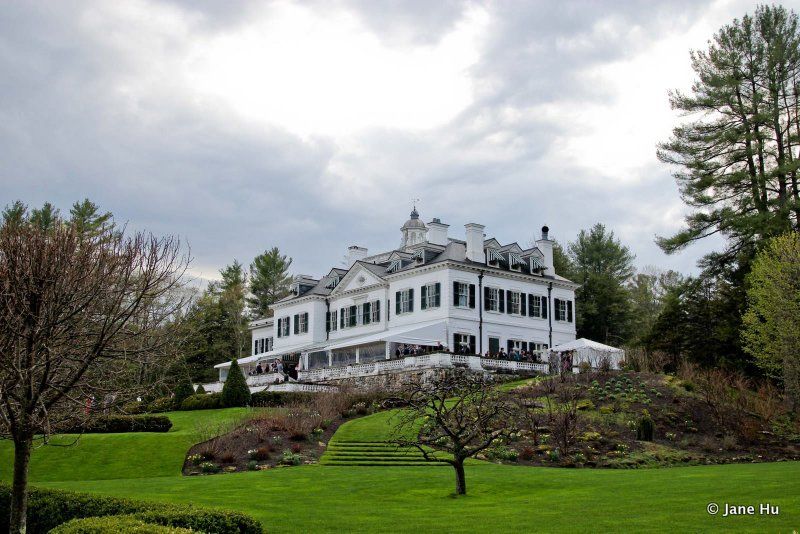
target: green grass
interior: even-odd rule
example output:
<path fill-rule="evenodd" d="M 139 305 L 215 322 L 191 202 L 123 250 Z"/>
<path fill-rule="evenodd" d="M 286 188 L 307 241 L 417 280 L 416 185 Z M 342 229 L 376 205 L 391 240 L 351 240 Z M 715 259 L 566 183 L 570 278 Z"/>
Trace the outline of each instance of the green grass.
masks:
<path fill-rule="evenodd" d="M 532 468 L 475 462 L 467 466 L 468 496 L 453 498 L 453 469 L 409 466 L 361 467 L 316 465 L 212 476 L 183 477 L 178 474 L 185 452 L 196 433 L 194 420 L 211 425 L 243 416 L 243 411 L 169 413 L 176 426 L 167 434 L 129 434 L 113 436 L 84 436 L 77 447 L 36 451 L 32 463 L 32 479 L 41 486 L 176 503 L 188 503 L 243 511 L 261 520 L 269 532 L 598 532 L 602 531 L 693 532 L 716 531 L 787 532 L 800 528 L 800 462 L 627 470 Z M 392 412 L 382 412 L 369 417 L 350 421 L 340 427 L 332 443 L 377 443 L 390 438 Z M 708 502 L 758 505 L 764 501 L 781 507 L 779 517 L 710 517 L 705 510 Z M 4 444 L 1 457 L 4 475 L 10 468 L 10 453 Z"/>
<path fill-rule="evenodd" d="M 207 432 L 241 419 L 250 412 L 244 408 L 225 409 L 188 412 L 174 412 L 165 414 L 172 420 L 174 426 L 166 433 L 85 434 L 76 441 L 76 436 L 53 436 L 50 445 L 38 448 L 33 452 L 30 469 L 31 482 L 113 479 L 127 479 L 172 476 L 180 476 L 185 454 L 192 445 L 202 440 Z M 0 480 L 10 481 L 12 476 L 13 446 L 9 441 L 0 441 Z"/>

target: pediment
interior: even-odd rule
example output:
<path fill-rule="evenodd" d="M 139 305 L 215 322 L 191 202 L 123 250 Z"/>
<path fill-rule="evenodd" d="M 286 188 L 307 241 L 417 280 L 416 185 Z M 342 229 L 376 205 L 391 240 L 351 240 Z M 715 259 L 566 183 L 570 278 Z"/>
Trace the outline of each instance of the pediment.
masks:
<path fill-rule="evenodd" d="M 357 262 L 347 273 L 332 292 L 331 295 L 341 294 L 341 293 L 366 287 L 377 285 L 381 285 L 386 283 L 383 279 L 375 274 Z"/>
<path fill-rule="evenodd" d="M 499 249 L 501 246 L 499 242 L 494 238 L 490 238 L 490 239 L 484 241 L 484 248 L 486 248 Z"/>
<path fill-rule="evenodd" d="M 523 251 L 519 245 L 516 242 L 514 243 L 503 246 L 500 250 L 503 252 L 512 252 L 516 254 L 522 254 Z"/>

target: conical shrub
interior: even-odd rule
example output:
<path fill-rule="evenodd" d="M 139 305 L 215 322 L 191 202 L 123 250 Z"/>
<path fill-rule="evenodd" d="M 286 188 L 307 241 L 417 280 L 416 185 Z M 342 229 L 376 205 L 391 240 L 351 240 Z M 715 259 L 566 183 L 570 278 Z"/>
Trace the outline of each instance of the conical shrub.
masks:
<path fill-rule="evenodd" d="M 227 377 L 222 390 L 221 401 L 222 407 L 241 407 L 248 406 L 251 399 L 251 395 L 244 376 L 238 364 L 237 360 L 233 359 Z"/>

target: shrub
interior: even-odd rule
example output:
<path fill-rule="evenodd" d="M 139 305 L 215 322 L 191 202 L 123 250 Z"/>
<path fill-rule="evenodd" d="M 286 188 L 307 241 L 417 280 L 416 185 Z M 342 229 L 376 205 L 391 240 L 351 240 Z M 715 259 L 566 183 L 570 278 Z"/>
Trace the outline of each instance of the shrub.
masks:
<path fill-rule="evenodd" d="M 259 463 L 255 460 L 250 460 L 247 465 L 247 469 L 250 471 L 253 471 L 257 470 L 258 464 Z"/>
<path fill-rule="evenodd" d="M 71 520 L 51 530 L 51 534 L 103 534 L 111 532 L 119 534 L 178 534 L 191 533 L 192 531 L 184 528 L 164 526 L 150 523 L 146 523 L 132 516 L 121 515 L 117 516 L 94 517 Z"/>
<path fill-rule="evenodd" d="M 195 388 L 194 394 L 199 395 L 204 395 L 207 393 L 206 392 L 202 384 L 199 384 L 196 389 Z"/>
<path fill-rule="evenodd" d="M 298 443 L 295 443 L 291 445 L 291 451 L 294 453 L 300 453 L 302 450 L 302 445 Z"/>
<path fill-rule="evenodd" d="M 204 459 L 202 455 L 198 454 L 194 454 L 189 456 L 188 455 L 187 461 L 192 465 L 198 466 L 203 460 Z"/>
<path fill-rule="evenodd" d="M 248 451 L 248 454 L 251 459 L 257 461 L 264 461 L 270 459 L 270 452 L 268 448 L 264 447 L 259 448 Z"/>
<path fill-rule="evenodd" d="M 180 407 L 183 401 L 187 398 L 195 394 L 195 392 L 192 384 L 188 377 L 185 377 L 177 384 L 173 392 L 173 404 L 175 408 Z"/>
<path fill-rule="evenodd" d="M 318 395 L 312 393 L 294 392 L 283 392 L 267 391 L 266 390 L 251 394 L 250 405 L 256 407 L 271 407 L 282 406 L 298 402 L 307 403 L 314 400 L 312 399 Z"/>
<path fill-rule="evenodd" d="M 638 422 L 636 430 L 637 436 L 637 440 L 642 441 L 653 441 L 654 427 L 654 423 L 646 409 Z"/>
<path fill-rule="evenodd" d="M 156 399 L 149 403 L 147 407 L 147 411 L 151 413 L 158 413 L 167 412 L 173 410 L 174 406 L 173 399 L 169 397 L 162 397 Z"/>
<path fill-rule="evenodd" d="M 302 460 L 300 455 L 292 452 L 289 450 L 284 450 L 282 456 L 280 463 L 283 465 L 292 466 L 296 466 L 300 465 Z"/>
<path fill-rule="evenodd" d="M 187 505 L 177 505 L 117 498 L 58 490 L 31 488 L 29 494 L 27 534 L 43 534 L 68 521 L 79 518 L 131 515 L 144 522 L 168 526 L 185 528 L 208 533 L 221 533 L 258 534 L 263 532 L 261 525 L 252 518 L 242 513 L 208 509 Z M 11 493 L 9 485 L 0 485 L 0 524 L 8 525 L 10 514 Z"/>
<path fill-rule="evenodd" d="M 225 451 L 220 457 L 219 459 L 221 463 L 230 464 L 235 463 L 236 459 L 236 457 L 234 453 L 230 451 Z"/>
<path fill-rule="evenodd" d="M 249 406 L 251 399 L 251 394 L 245 378 L 236 359 L 234 359 L 231 364 L 228 375 L 223 387 L 221 397 L 221 405 L 226 408 L 233 407 L 240 407 Z"/>
<path fill-rule="evenodd" d="M 185 411 L 211 409 L 216 409 L 221 407 L 221 395 L 218 393 L 213 393 L 211 394 L 197 394 L 189 396 L 181 403 L 180 410 Z"/>
<path fill-rule="evenodd" d="M 524 461 L 530 461 L 534 458 L 535 454 L 535 449 L 529 446 L 525 446 L 519 453 L 519 458 Z"/>
<path fill-rule="evenodd" d="M 165 416 L 145 415 L 129 416 L 131 415 L 112 415 L 93 420 L 85 424 L 82 428 L 74 429 L 74 433 L 114 433 L 137 432 L 167 432 L 172 427 L 172 423 L 169 418 Z"/>
<path fill-rule="evenodd" d="M 201 471 L 204 473 L 208 473 L 211 474 L 220 472 L 220 467 L 212 462 L 204 462 L 200 464 Z"/>
<path fill-rule="evenodd" d="M 135 415 L 144 413 L 146 407 L 144 403 L 140 401 L 135 401 L 124 404 L 121 408 L 122 413 L 131 415 Z"/>

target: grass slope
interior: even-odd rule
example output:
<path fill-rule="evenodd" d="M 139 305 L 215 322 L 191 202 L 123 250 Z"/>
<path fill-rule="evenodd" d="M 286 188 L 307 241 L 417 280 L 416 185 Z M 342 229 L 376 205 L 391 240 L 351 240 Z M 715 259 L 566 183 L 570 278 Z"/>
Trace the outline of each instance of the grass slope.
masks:
<path fill-rule="evenodd" d="M 174 424 L 168 433 L 85 434 L 76 443 L 75 436 L 54 436 L 50 445 L 36 449 L 32 456 L 30 471 L 31 481 L 35 483 L 49 481 L 145 478 L 168 476 L 180 476 L 185 454 L 192 445 L 203 438 L 203 427 L 212 429 L 240 419 L 249 412 L 244 407 L 224 410 L 210 410 L 190 412 L 174 412 L 166 414 Z M 12 477 L 13 455 L 13 444 L 8 441 L 0 441 L 0 480 L 10 481 Z"/>
<path fill-rule="evenodd" d="M 693 531 L 789 532 L 800 527 L 800 463 L 753 464 L 637 470 L 613 470 L 530 468 L 475 462 L 467 467 L 468 496 L 453 499 L 454 476 L 450 468 L 302 466 L 267 471 L 184 478 L 178 474 L 184 454 L 196 433 L 194 420 L 211 425 L 243 415 L 241 410 L 169 414 L 176 426 L 167 434 L 129 434 L 113 436 L 84 436 L 76 447 L 37 450 L 33 458 L 32 472 L 38 485 L 96 493 L 241 510 L 261 520 L 269 532 L 561 532 L 636 531 L 660 532 Z M 385 412 L 344 424 L 332 442 L 381 442 L 391 436 L 391 413 Z M 755 505 L 764 501 L 781 507 L 779 517 L 732 517 L 708 516 L 705 505 L 710 502 Z M 10 452 L 4 444 L 1 457 L 4 478 L 10 470 Z"/>

